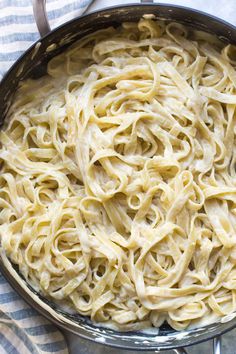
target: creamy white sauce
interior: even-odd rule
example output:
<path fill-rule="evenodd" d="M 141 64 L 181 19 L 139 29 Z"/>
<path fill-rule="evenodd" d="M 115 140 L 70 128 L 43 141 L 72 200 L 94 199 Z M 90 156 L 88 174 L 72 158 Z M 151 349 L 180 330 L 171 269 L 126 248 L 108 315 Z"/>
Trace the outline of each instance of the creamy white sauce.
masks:
<path fill-rule="evenodd" d="M 39 49 L 41 45 L 41 42 L 40 42 L 36 43 L 36 44 L 34 48 L 32 53 L 31 58 L 33 60 L 38 52 Z"/>
<path fill-rule="evenodd" d="M 105 344 L 106 342 L 106 338 L 104 337 L 99 337 L 94 339 L 96 340 L 95 341 L 99 343 Z"/>
<path fill-rule="evenodd" d="M 50 52 L 54 50 L 55 48 L 56 50 L 57 44 L 55 43 L 53 43 L 47 47 L 46 52 Z"/>

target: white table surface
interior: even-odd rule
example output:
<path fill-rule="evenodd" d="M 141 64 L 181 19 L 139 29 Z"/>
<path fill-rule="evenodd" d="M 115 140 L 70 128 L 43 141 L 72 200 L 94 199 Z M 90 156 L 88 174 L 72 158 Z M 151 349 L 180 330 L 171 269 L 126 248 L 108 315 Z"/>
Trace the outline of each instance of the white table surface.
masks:
<path fill-rule="evenodd" d="M 166 0 L 162 0 L 158 2 L 185 6 L 201 10 L 219 17 L 235 25 L 236 25 L 236 0 Z M 116 349 L 110 348 L 100 344 L 94 344 L 90 341 L 84 340 L 76 336 L 65 331 L 66 338 L 68 343 L 70 354 L 137 354 L 141 352 L 127 351 L 123 351 Z M 236 336 L 236 329 L 223 336 L 223 343 L 222 354 L 236 354 L 236 344 L 235 340 Z M 132 3 L 138 3 L 134 0 L 125 0 L 121 1 L 117 0 L 95 0 L 93 4 L 89 7 L 88 12 L 97 10 L 108 6 Z M 212 354 L 212 344 L 210 340 L 209 342 L 196 345 L 188 349 L 189 354 Z M 172 354 L 174 351 L 165 351 L 164 354 Z"/>

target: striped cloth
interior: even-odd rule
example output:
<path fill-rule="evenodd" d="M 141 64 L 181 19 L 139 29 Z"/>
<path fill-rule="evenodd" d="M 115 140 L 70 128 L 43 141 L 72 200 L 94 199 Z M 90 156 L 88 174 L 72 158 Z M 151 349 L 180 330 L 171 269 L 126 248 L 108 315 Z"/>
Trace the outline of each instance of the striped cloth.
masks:
<path fill-rule="evenodd" d="M 11 287 L 0 273 L 0 354 L 44 354 L 48 353 L 63 354 L 68 354 L 68 349 L 64 337 L 58 329 L 36 311 L 28 306 Z M 35 41 L 40 38 L 34 21 L 31 0 L 0 0 L 0 79 L 17 58 Z M 47 9 L 50 25 L 53 28 L 83 13 L 93 0 L 47 0 Z"/>
<path fill-rule="evenodd" d="M 66 342 L 61 332 L 53 325 L 36 311 L 28 306 L 11 287 L 0 273 L 0 354 L 45 354 L 47 353 L 64 354 L 68 353 Z"/>
<path fill-rule="evenodd" d="M 34 19 L 31 0 L 0 0 L 0 80 L 8 69 L 25 50 L 35 41 L 40 38 Z M 51 28 L 54 28 L 65 22 L 82 14 L 93 0 L 47 0 L 47 12 Z"/>

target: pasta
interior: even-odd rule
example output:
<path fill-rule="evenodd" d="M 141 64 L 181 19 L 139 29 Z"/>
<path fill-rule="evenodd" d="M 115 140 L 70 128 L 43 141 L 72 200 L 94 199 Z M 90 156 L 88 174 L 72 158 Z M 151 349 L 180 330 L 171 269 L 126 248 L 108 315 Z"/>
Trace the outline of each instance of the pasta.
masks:
<path fill-rule="evenodd" d="M 120 27 L 100 30 L 81 39 L 48 63 L 48 75 L 36 80 L 28 80 L 22 83 L 9 113 L 7 122 L 0 134 L 1 149 L 0 200 L 0 236 L 2 249 L 29 283 L 39 292 L 62 306 L 67 306 L 75 312 L 91 317 L 92 321 L 113 325 L 117 329 L 126 331 L 159 326 L 166 320 L 176 331 L 214 322 L 236 310 L 236 127 L 236 63 L 234 47 L 219 41 L 209 34 L 187 28 L 180 24 L 141 18 L 138 23 L 123 23 Z"/>

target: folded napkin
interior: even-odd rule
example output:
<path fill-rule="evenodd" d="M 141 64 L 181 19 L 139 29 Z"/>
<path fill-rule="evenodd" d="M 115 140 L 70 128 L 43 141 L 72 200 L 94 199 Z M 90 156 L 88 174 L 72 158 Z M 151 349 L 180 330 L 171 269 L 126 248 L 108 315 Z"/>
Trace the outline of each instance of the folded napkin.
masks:
<path fill-rule="evenodd" d="M 29 306 L 11 287 L 0 272 L 0 354 L 44 354 L 48 353 L 63 354 L 68 353 L 67 346 L 63 335 L 58 329 L 36 311 Z M 30 45 L 40 37 L 34 20 L 31 0 L 0 0 L 0 80 L 7 70 Z M 47 0 L 47 9 L 50 25 L 53 28 L 83 13 L 93 0 Z"/>

